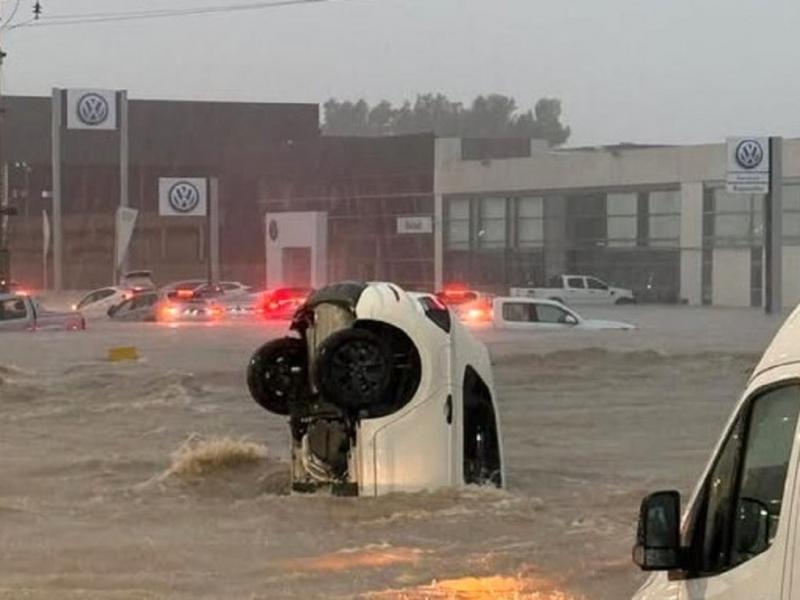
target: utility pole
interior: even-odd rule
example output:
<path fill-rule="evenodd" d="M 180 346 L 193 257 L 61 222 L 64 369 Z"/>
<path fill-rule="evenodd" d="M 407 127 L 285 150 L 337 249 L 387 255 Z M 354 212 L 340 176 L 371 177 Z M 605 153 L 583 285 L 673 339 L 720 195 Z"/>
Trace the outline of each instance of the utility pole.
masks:
<path fill-rule="evenodd" d="M 7 171 L 5 163 L 4 148 L 6 144 L 5 133 L 5 108 L 2 96 L 2 89 L 0 89 L 0 281 L 10 282 L 11 276 L 10 264 L 9 237 L 9 217 L 12 213 L 12 209 L 9 207 L 7 189 Z M 4 59 L 6 54 L 0 47 L 0 75 L 2 72 Z"/>

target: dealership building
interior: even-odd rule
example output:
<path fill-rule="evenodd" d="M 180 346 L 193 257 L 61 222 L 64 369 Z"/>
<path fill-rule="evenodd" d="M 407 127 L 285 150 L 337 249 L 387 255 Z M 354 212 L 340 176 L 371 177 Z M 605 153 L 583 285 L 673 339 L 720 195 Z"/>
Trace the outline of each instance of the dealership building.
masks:
<path fill-rule="evenodd" d="M 551 151 L 534 148 L 518 148 L 517 155 L 500 158 L 466 156 L 460 140 L 437 140 L 435 177 L 436 197 L 436 220 L 442 224 L 436 233 L 437 283 L 457 279 L 499 289 L 530 281 L 540 285 L 551 275 L 565 272 L 593 274 L 635 290 L 643 300 L 734 306 L 761 306 L 763 298 L 763 195 L 729 194 L 726 190 L 726 144 L 687 146 L 620 146 Z M 785 140 L 783 155 L 783 296 L 786 306 L 800 302 L 800 140 Z"/>
<path fill-rule="evenodd" d="M 551 276 L 563 273 L 590 274 L 634 290 L 642 301 L 737 306 L 762 306 L 764 292 L 763 195 L 726 193 L 726 145 L 668 146 L 624 145 L 553 150 L 527 139 L 438 139 L 428 134 L 380 138 L 329 137 L 320 134 L 317 105 L 130 100 L 129 205 L 140 212 L 129 249 L 129 267 L 152 269 L 159 281 L 205 276 L 209 254 L 219 255 L 219 276 L 260 286 L 311 285 L 346 279 L 391 280 L 410 288 L 432 290 L 455 281 L 500 294 L 517 285 L 543 285 Z M 112 277 L 115 213 L 121 196 L 117 131 L 65 131 L 61 139 L 64 287 L 78 289 L 107 285 Z M 35 286 L 44 280 L 42 212 L 52 213 L 52 103 L 50 98 L 6 97 L 5 159 L 8 163 L 9 198 L 20 209 L 11 226 L 12 276 Z M 800 302 L 800 140 L 783 141 L 783 296 L 786 306 Z M 218 185 L 218 232 L 209 232 L 206 218 L 167 216 L 159 212 L 159 179 L 212 177 Z"/>

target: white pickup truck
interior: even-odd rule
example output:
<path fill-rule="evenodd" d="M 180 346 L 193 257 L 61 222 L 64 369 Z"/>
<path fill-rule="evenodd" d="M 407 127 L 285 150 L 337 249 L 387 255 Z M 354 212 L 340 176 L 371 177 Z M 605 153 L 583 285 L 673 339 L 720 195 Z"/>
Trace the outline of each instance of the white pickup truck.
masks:
<path fill-rule="evenodd" d="M 76 331 L 85 329 L 85 322 L 81 314 L 77 312 L 54 312 L 43 310 L 36 300 L 26 295 L 0 293 L 0 332 L 9 331 L 25 331 L 48 330 Z"/>
<path fill-rule="evenodd" d="M 632 304 L 636 302 L 635 296 L 631 290 L 612 286 L 595 277 L 582 275 L 561 275 L 551 278 L 548 287 L 512 287 L 509 294 L 513 297 L 530 297 L 550 299 L 565 304 L 600 304 L 604 305 L 623 304 Z"/>

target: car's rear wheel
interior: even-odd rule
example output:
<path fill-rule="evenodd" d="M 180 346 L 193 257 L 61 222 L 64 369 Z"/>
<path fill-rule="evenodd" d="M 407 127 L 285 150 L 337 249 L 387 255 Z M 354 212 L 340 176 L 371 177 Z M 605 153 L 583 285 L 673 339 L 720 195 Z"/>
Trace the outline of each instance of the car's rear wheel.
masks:
<path fill-rule="evenodd" d="M 247 383 L 253 399 L 266 410 L 280 415 L 289 415 L 291 404 L 300 400 L 308 393 L 308 363 L 306 345 L 301 339 L 288 337 L 271 341 L 265 344 L 255 352 L 250 361 L 247 372 Z"/>
<path fill-rule="evenodd" d="M 618 305 L 627 305 L 634 304 L 635 300 L 630 298 L 624 297 L 625 298 L 620 298 L 616 300 L 615 304 Z"/>
<path fill-rule="evenodd" d="M 320 345 L 314 370 L 316 383 L 324 398 L 343 409 L 358 410 L 382 401 L 388 390 L 394 365 L 391 347 L 380 337 L 367 329 L 345 329 L 331 335 Z"/>

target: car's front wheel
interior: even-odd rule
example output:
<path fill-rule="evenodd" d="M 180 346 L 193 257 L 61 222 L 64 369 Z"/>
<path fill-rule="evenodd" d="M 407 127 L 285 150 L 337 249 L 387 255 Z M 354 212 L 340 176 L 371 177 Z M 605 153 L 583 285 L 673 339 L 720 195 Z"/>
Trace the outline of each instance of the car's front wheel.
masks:
<path fill-rule="evenodd" d="M 345 329 L 331 335 L 319 347 L 315 368 L 315 381 L 324 398 L 343 409 L 358 410 L 382 401 L 388 390 L 394 365 L 391 348 L 382 338 L 370 331 L 363 329 Z"/>

